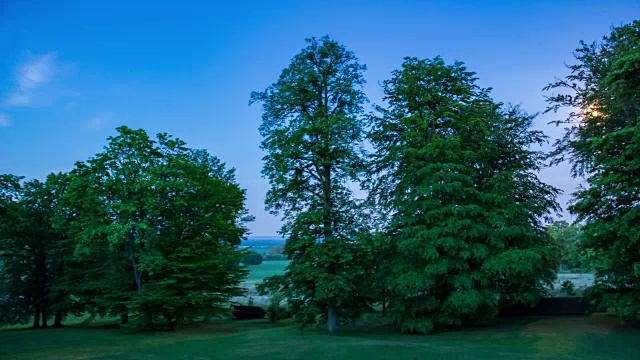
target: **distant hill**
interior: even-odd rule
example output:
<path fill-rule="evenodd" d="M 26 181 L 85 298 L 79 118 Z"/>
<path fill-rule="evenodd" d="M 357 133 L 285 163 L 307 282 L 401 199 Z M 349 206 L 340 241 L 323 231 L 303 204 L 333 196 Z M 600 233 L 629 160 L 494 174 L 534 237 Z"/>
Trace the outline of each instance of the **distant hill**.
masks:
<path fill-rule="evenodd" d="M 279 245 L 283 245 L 286 243 L 286 239 L 281 237 L 275 236 L 251 236 L 246 239 L 242 241 L 242 246 L 261 247 L 270 247 Z"/>

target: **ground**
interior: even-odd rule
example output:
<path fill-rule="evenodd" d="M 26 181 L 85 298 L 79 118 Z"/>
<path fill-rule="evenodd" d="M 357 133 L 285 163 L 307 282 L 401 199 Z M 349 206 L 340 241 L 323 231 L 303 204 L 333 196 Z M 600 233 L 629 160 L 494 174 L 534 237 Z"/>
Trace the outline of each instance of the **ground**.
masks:
<path fill-rule="evenodd" d="M 342 330 L 339 334 L 329 335 L 323 327 L 311 327 L 304 329 L 289 321 L 271 324 L 264 320 L 242 321 L 223 320 L 190 325 L 175 332 L 162 332 L 127 334 L 114 325 L 95 324 L 91 326 L 72 325 L 64 329 L 0 329 L 0 359 L 249 359 L 511 359 L 636 359 L 640 349 L 640 330 L 624 326 L 612 316 L 597 314 L 590 317 L 572 317 L 541 319 L 524 319 L 503 321 L 488 327 L 467 329 L 432 335 L 403 335 L 393 332 L 385 319 L 370 318 L 357 325 Z"/>
<path fill-rule="evenodd" d="M 250 304 L 258 306 L 267 306 L 269 303 L 269 296 L 264 296 L 259 294 L 256 289 L 256 285 L 261 282 L 265 278 L 271 276 L 284 274 L 286 266 L 290 262 L 287 260 L 276 261 L 264 261 L 259 265 L 251 265 L 247 266 L 250 271 L 246 279 L 241 286 L 246 289 L 246 296 L 235 297 L 231 299 L 234 302 L 246 305 Z"/>
<path fill-rule="evenodd" d="M 278 260 L 274 261 L 272 260 L 270 261 L 264 261 L 259 265 L 252 265 L 248 266 L 250 272 L 247 278 L 247 281 L 260 281 L 269 276 L 278 275 L 284 274 L 285 268 L 289 262 L 288 260 Z"/>
<path fill-rule="evenodd" d="M 222 320 L 188 325 L 175 332 L 161 332 L 128 334 L 113 322 L 104 321 L 87 325 L 80 324 L 81 319 L 69 321 L 66 328 L 33 330 L 14 327 L 0 329 L 0 359 L 227 359 L 424 359 L 636 359 L 640 350 L 640 330 L 622 325 L 615 317 L 607 314 L 595 314 L 591 316 L 545 318 L 541 319 L 525 318 L 498 321 L 488 327 L 466 329 L 426 336 L 416 335 L 402 335 L 394 332 L 389 321 L 370 314 L 358 324 L 345 328 L 337 335 L 327 334 L 324 326 L 301 328 L 290 320 L 271 325 L 265 320 L 242 321 Z M 267 301 L 255 293 L 255 285 L 267 276 L 283 273 L 287 261 L 265 261 L 262 265 L 250 266 L 251 273 L 244 284 L 250 292 L 246 298 L 235 299 L 245 304 L 250 297 L 257 305 Z M 578 289 L 593 281 L 591 275 L 561 274 L 555 286 L 567 279 L 575 282 Z"/>

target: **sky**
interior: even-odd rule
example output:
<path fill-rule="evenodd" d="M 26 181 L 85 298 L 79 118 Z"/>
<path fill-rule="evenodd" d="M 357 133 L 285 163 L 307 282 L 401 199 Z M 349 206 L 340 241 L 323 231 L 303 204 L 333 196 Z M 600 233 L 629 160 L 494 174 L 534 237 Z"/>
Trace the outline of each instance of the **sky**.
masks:
<path fill-rule="evenodd" d="M 269 185 L 260 175 L 263 154 L 259 147 L 260 106 L 248 106 L 250 92 L 262 90 L 275 81 L 294 55 L 305 46 L 304 38 L 328 35 L 345 45 L 367 66 L 365 91 L 372 103 L 381 103 L 382 93 L 380 83 L 409 56 L 432 58 L 440 54 L 448 63 L 458 59 L 478 74 L 480 86 L 492 87 L 494 100 L 521 105 L 529 113 L 543 112 L 546 107 L 544 85 L 567 74 L 565 64 L 572 63 L 572 53 L 582 39 L 590 43 L 609 33 L 611 27 L 628 23 L 640 15 L 640 1 L 330 1 L 68 1 L 0 0 L 0 172 L 42 179 L 50 172 L 70 171 L 76 161 L 83 161 L 101 151 L 107 139 L 121 125 L 144 129 L 150 133 L 167 132 L 187 142 L 189 147 L 206 149 L 236 170 L 237 181 L 247 190 L 247 207 L 256 220 L 248 225 L 254 236 L 274 236 L 282 223 L 264 210 L 264 197 Z M 581 179 L 570 178 L 568 164 L 544 170 L 539 177 L 564 191 L 559 201 L 563 209 Z M 533 125 L 555 139 L 563 130 L 547 123 L 559 115 L 541 114 Z M 564 219 L 572 219 L 564 210 Z"/>

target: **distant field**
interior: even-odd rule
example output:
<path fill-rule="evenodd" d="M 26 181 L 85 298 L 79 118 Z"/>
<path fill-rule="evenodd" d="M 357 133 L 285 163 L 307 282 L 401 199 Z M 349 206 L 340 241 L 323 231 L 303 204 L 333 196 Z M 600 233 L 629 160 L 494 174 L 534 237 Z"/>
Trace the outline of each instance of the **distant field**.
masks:
<path fill-rule="evenodd" d="M 572 282 L 575 288 L 575 292 L 577 296 L 581 296 L 587 288 L 593 285 L 594 281 L 594 275 L 587 273 L 559 273 L 553 287 L 551 291 L 552 296 L 566 296 L 566 294 L 563 290 L 561 286 L 562 283 L 567 280 Z"/>
<path fill-rule="evenodd" d="M 248 239 L 242 241 L 242 247 L 248 248 L 261 254 L 267 254 L 270 248 L 280 245 L 282 246 L 286 244 L 286 240 L 282 238 L 263 236 L 265 237 L 255 237 Z"/>
<path fill-rule="evenodd" d="M 368 359 L 525 359 L 637 359 L 640 352 L 640 330 L 623 327 L 617 319 L 603 314 L 590 317 L 572 317 L 541 319 L 523 319 L 500 322 L 491 327 L 466 329 L 427 336 L 403 335 L 393 332 L 386 319 L 372 318 L 357 325 L 342 329 L 340 334 L 329 335 L 323 327 L 310 327 L 303 330 L 296 324 L 289 321 L 271 324 L 265 320 L 237 321 L 226 320 L 190 325 L 175 332 L 160 332 L 127 334 L 115 325 L 103 326 L 70 326 L 64 329 L 30 330 L 0 330 L 0 359 L 126 359 L 262 359 Z"/>
<path fill-rule="evenodd" d="M 278 275 L 284 274 L 285 268 L 289 262 L 288 260 L 280 260 L 278 261 L 264 261 L 259 265 L 254 265 L 248 266 L 250 273 L 247 278 L 248 281 L 259 281 L 269 276 Z"/>

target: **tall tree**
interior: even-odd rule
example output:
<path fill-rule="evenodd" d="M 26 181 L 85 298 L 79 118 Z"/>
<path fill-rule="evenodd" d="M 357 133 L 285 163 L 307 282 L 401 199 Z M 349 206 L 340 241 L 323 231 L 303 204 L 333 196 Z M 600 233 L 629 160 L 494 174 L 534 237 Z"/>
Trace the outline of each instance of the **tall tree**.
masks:
<path fill-rule="evenodd" d="M 550 211 L 558 208 L 554 198 L 559 191 L 541 182 L 535 174 L 543 164 L 544 154 L 530 148 L 547 140 L 541 132 L 529 130 L 533 118 L 512 107 L 504 107 L 490 99 L 489 90 L 477 86 L 475 75 L 460 62 L 449 65 L 437 57 L 424 60 L 406 58 L 401 69 L 393 72 L 391 79 L 383 82 L 388 108 L 377 107 L 381 115 L 374 117 L 370 138 L 377 151 L 372 159 L 378 176 L 370 190 L 391 213 L 389 230 L 394 254 L 391 260 L 391 308 L 397 326 L 404 331 L 432 332 L 494 315 L 501 301 L 531 303 L 539 298 L 545 286 L 555 278 L 557 250 L 546 234 L 542 223 Z"/>
<path fill-rule="evenodd" d="M 65 293 L 58 292 L 56 288 L 61 280 L 64 269 L 64 234 L 54 227 L 56 204 L 65 188 L 65 174 L 50 174 L 45 182 L 33 180 L 21 184 L 19 176 L 3 175 L 0 179 L 0 258 L 3 269 L 0 273 L 0 323 L 25 323 L 32 319 L 34 327 L 47 327 L 49 318 L 55 316 L 54 326 L 60 326 L 65 309 Z"/>
<path fill-rule="evenodd" d="M 24 281 L 24 274 L 31 275 L 30 267 L 32 263 L 30 254 L 25 249 L 27 242 L 24 235 L 20 234 L 18 225 L 22 220 L 22 212 L 19 203 L 21 191 L 21 177 L 6 174 L 0 176 L 0 325 L 11 324 L 27 324 L 36 311 L 33 299 L 33 281 Z"/>
<path fill-rule="evenodd" d="M 181 321 L 220 313 L 229 297 L 241 294 L 239 284 L 246 272 L 237 265 L 244 254 L 237 248 L 245 231 L 244 222 L 250 220 L 244 207 L 245 193 L 235 182 L 233 171 L 226 170 L 223 163 L 205 151 L 187 149 L 184 142 L 159 133 L 157 141 L 152 140 L 145 131 L 119 127 L 117 136 L 111 137 L 104 151 L 86 162 L 78 164 L 68 194 L 75 216 L 76 253 L 87 270 L 73 275 L 83 278 L 85 283 L 78 293 L 88 302 L 87 307 L 99 314 L 133 313 L 146 330 L 153 328 L 153 315 L 164 316 L 170 329 Z"/>
<path fill-rule="evenodd" d="M 265 206 L 275 214 L 281 214 L 284 222 L 280 233 L 288 237 L 284 252 L 291 262 L 284 277 L 273 277 L 269 283 L 282 288 L 298 317 L 307 322 L 315 321 L 317 315 L 325 313 L 330 333 L 337 329 L 339 318 L 345 321 L 352 319 L 367 307 L 367 293 L 360 289 L 364 281 L 365 270 L 359 254 L 357 201 L 349 187 L 357 185 L 366 166 L 362 146 L 364 122 L 362 115 L 363 105 L 367 100 L 362 90 L 364 65 L 359 64 L 353 52 L 328 37 L 306 39 L 308 46 L 293 58 L 290 65 L 283 70 L 278 80 L 264 91 L 251 93 L 251 102 L 262 102 L 262 121 L 260 132 L 263 137 L 262 146 L 265 151 L 263 174 L 269 180 L 271 187 L 267 195 Z"/>
<path fill-rule="evenodd" d="M 614 29 L 599 43 L 587 44 L 581 41 L 581 47 L 575 51 L 576 64 L 569 66 L 571 74 L 549 85 L 546 89 L 557 91 L 548 98 L 551 112 L 566 108 L 569 112 L 568 116 L 556 123 L 566 125 L 566 135 L 556 143 L 555 160 L 558 164 L 567 158 L 572 164 L 572 173 L 574 177 L 583 176 L 587 177 L 587 186 L 579 188 L 573 195 L 573 204 L 569 209 L 584 224 L 583 231 L 583 244 L 587 251 L 593 254 L 596 272 L 596 282 L 591 292 L 592 297 L 600 306 L 616 308 L 619 315 L 626 318 L 640 319 L 640 201 L 640 94 L 640 20 Z"/>

